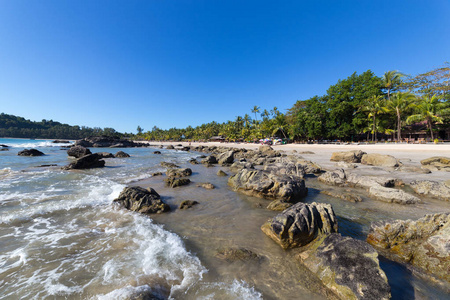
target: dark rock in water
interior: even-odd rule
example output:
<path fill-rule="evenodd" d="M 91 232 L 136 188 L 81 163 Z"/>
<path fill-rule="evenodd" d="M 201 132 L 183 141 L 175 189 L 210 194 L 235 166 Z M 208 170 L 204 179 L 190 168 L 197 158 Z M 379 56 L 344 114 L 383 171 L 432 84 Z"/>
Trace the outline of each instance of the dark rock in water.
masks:
<path fill-rule="evenodd" d="M 100 136 L 98 137 L 91 137 L 76 141 L 74 145 L 78 145 L 86 147 L 107 147 L 118 148 L 137 147 L 141 147 L 146 146 L 145 144 L 141 143 L 136 143 L 132 141 L 115 137 L 104 136 Z"/>
<path fill-rule="evenodd" d="M 185 146 L 180 149 L 182 151 L 190 151 L 190 147 L 189 146 Z"/>
<path fill-rule="evenodd" d="M 380 221 L 372 223 L 367 239 L 368 243 L 374 246 L 390 258 L 404 262 L 407 262 L 449 283 L 450 279 L 450 213 L 439 213 L 427 215 L 417 221 L 409 220 L 396 220 Z"/>
<path fill-rule="evenodd" d="M 68 141 L 60 140 L 56 140 L 52 141 L 52 143 L 68 143 Z"/>
<path fill-rule="evenodd" d="M 217 250 L 217 252 L 215 256 L 216 257 L 220 259 L 225 260 L 229 262 L 240 261 L 245 261 L 255 259 L 260 259 L 260 256 L 253 252 L 247 249 L 243 248 L 233 248 L 229 248 L 221 249 Z"/>
<path fill-rule="evenodd" d="M 37 166 L 38 167 L 53 167 L 58 165 L 56 164 L 45 164 Z"/>
<path fill-rule="evenodd" d="M 161 152 L 159 151 L 154 151 L 153 154 L 161 154 Z"/>
<path fill-rule="evenodd" d="M 338 231 L 337 219 L 331 205 L 320 203 L 305 204 L 300 202 L 292 206 L 265 223 L 261 228 L 263 232 L 275 241 L 284 249 L 305 246 L 318 237 Z"/>
<path fill-rule="evenodd" d="M 168 149 L 175 149 L 173 145 L 169 145 L 165 148 Z"/>
<path fill-rule="evenodd" d="M 227 176 L 228 174 L 223 171 L 224 170 L 219 170 L 217 173 L 218 176 Z"/>
<path fill-rule="evenodd" d="M 153 177 L 158 176 L 160 176 L 164 174 L 161 172 L 156 172 L 151 174 Z"/>
<path fill-rule="evenodd" d="M 98 152 L 95 154 L 97 154 L 102 158 L 115 158 L 115 157 L 112 153 L 104 152 Z"/>
<path fill-rule="evenodd" d="M 218 163 L 221 165 L 228 165 L 233 163 L 234 159 L 234 151 L 230 150 L 230 151 L 225 152 L 219 155 L 218 159 Z"/>
<path fill-rule="evenodd" d="M 215 186 L 213 184 L 209 183 L 203 183 L 199 184 L 196 186 L 204 188 L 205 189 L 215 189 Z"/>
<path fill-rule="evenodd" d="M 172 169 L 168 169 L 166 173 L 166 176 L 171 177 L 184 177 L 192 175 L 192 170 L 189 168 L 182 168 L 174 169 L 170 168 Z"/>
<path fill-rule="evenodd" d="M 354 150 L 352 151 L 333 152 L 330 161 L 334 161 L 338 162 L 340 161 L 350 163 L 361 163 L 362 156 L 367 153 L 360 150 Z"/>
<path fill-rule="evenodd" d="M 450 201 L 450 185 L 443 182 L 432 181 L 428 180 L 415 180 L 410 183 L 410 185 L 415 192 L 420 195 L 427 195 L 442 200 Z"/>
<path fill-rule="evenodd" d="M 64 167 L 62 168 L 66 170 L 75 169 L 84 169 L 97 168 L 104 167 L 105 163 L 98 154 L 94 153 L 95 154 L 89 154 L 85 156 L 79 158 L 75 161 Z"/>
<path fill-rule="evenodd" d="M 190 163 L 194 165 L 199 164 L 199 162 L 194 158 L 193 158 L 189 160 L 189 164 Z"/>
<path fill-rule="evenodd" d="M 69 156 L 79 158 L 86 155 L 91 154 L 91 151 L 88 149 L 82 146 L 78 146 L 73 146 L 67 150 L 68 157 Z"/>
<path fill-rule="evenodd" d="M 0 144 L 0 147 L 3 148 L 8 148 L 9 146 L 4 144 Z"/>
<path fill-rule="evenodd" d="M 9 148 L 0 148 L 0 151 L 9 151 Z"/>
<path fill-rule="evenodd" d="M 24 149 L 17 154 L 20 156 L 41 156 L 46 155 L 40 151 L 36 149 Z"/>
<path fill-rule="evenodd" d="M 166 168 L 179 168 L 179 166 L 169 162 L 161 162 L 160 165 Z"/>
<path fill-rule="evenodd" d="M 199 204 L 200 203 L 194 200 L 186 200 L 184 201 L 180 204 L 179 209 L 186 209 L 191 208 L 195 205 Z"/>
<path fill-rule="evenodd" d="M 147 189 L 140 187 L 126 187 L 120 194 L 118 198 L 114 200 L 114 202 L 130 210 L 142 213 L 160 213 L 169 211 L 170 209 L 169 205 L 165 204 L 160 198 L 160 196 L 155 190 L 151 188 Z"/>
<path fill-rule="evenodd" d="M 337 233 L 333 233 L 319 240 L 306 251 L 302 252 L 299 257 L 303 264 L 319 277 L 325 285 L 341 299 L 357 299 L 386 300 L 391 298 L 390 289 L 386 275 L 379 265 L 378 256 L 377 252 L 367 243 L 348 237 L 344 237 Z"/>
<path fill-rule="evenodd" d="M 232 176 L 228 179 L 228 183 L 234 190 L 239 191 L 245 194 L 263 198 L 279 200 L 294 201 L 306 196 L 307 192 L 307 188 L 305 186 L 305 181 L 299 177 L 291 175 L 292 176 L 284 175 L 277 175 L 258 170 L 242 169 L 240 172 Z"/>
<path fill-rule="evenodd" d="M 166 179 L 165 178 L 165 183 L 166 181 L 167 185 L 173 188 L 181 186 L 188 185 L 190 182 L 190 180 L 186 178 L 180 178 L 170 177 Z"/>
<path fill-rule="evenodd" d="M 126 158 L 130 157 L 130 155 L 122 151 L 118 151 L 115 155 L 116 158 Z"/>
<path fill-rule="evenodd" d="M 213 155 L 211 155 L 207 157 L 200 162 L 203 164 L 216 164 L 218 163 L 216 157 Z"/>

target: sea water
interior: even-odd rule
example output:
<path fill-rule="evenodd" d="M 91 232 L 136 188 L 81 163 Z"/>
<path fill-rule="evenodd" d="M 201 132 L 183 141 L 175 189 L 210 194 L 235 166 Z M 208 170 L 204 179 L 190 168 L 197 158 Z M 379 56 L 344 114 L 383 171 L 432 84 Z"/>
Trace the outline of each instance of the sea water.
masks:
<path fill-rule="evenodd" d="M 188 164 L 189 159 L 199 157 L 200 153 L 160 149 L 161 155 L 154 154 L 155 148 L 90 149 L 94 152 L 115 152 L 121 150 L 129 153 L 132 157 L 106 159 L 106 168 L 68 171 L 60 169 L 71 161 L 61 144 L 54 144 L 49 141 L 0 139 L 0 144 L 10 145 L 10 151 L 0 151 L 0 299 L 126 299 L 136 293 L 150 291 L 164 299 L 325 299 L 321 281 L 298 262 L 296 249 L 284 251 L 260 230 L 261 224 L 278 213 L 264 209 L 270 201 L 236 193 L 227 186 L 227 178 L 215 175 L 219 169 L 229 173 L 227 168 Z M 428 199 L 419 205 L 407 206 L 374 201 L 362 194 L 364 202 L 352 203 L 320 194 L 320 190 L 330 189 L 311 177 L 305 181 L 310 191 L 304 201 L 308 203 L 315 201 L 330 203 L 338 216 L 339 232 L 364 241 L 372 221 L 392 218 L 417 219 L 427 213 L 450 211 L 449 203 Z M 433 284 L 416 277 L 403 265 L 381 258 L 380 263 L 388 277 L 394 299 L 447 299 L 448 293 Z M 124 187 L 134 185 L 154 188 L 171 208 L 171 212 L 147 216 L 119 208 L 111 203 Z M 163 161 L 171 162 L 183 167 L 190 167 L 193 171 L 190 185 L 174 189 L 166 187 L 163 176 L 151 177 L 153 173 L 166 171 L 159 164 Z M 228 247 L 248 249 L 258 255 L 259 259 L 230 262 L 217 258 L 217 251 Z M 40 157 L 21 157 L 16 154 L 25 148 L 36 148 L 46 154 Z M 179 210 L 178 205 L 184 200 L 195 200 L 201 203 L 188 210 Z M 208 181 L 215 186 L 215 190 L 205 190 L 197 185 Z M 47 168 L 40 165 L 56 165 Z"/>

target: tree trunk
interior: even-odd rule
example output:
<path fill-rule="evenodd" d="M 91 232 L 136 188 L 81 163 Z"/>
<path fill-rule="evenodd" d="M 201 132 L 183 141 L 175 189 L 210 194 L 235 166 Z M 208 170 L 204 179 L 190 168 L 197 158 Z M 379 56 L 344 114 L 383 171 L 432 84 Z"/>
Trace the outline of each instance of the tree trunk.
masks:
<path fill-rule="evenodd" d="M 376 137 L 375 124 L 375 116 L 373 116 L 373 130 L 372 137 L 372 141 L 375 141 Z"/>
<path fill-rule="evenodd" d="M 397 120 L 398 118 L 397 127 L 397 141 L 400 142 L 401 142 L 401 119 L 399 111 L 397 109 Z"/>
<path fill-rule="evenodd" d="M 433 143 L 434 139 L 432 127 L 432 121 L 430 120 L 428 120 L 430 130 L 431 136 L 431 140 Z"/>

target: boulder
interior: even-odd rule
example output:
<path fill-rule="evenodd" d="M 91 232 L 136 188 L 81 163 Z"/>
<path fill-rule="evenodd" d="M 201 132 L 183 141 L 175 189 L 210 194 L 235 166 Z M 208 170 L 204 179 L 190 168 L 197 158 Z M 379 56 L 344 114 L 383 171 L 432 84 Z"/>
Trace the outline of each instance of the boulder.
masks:
<path fill-rule="evenodd" d="M 86 155 L 91 154 L 91 151 L 88 149 L 82 146 L 78 146 L 73 146 L 69 149 L 67 151 L 68 156 L 73 156 L 71 157 L 79 158 Z"/>
<path fill-rule="evenodd" d="M 390 220 L 380 221 L 372 223 L 366 241 L 393 259 L 409 263 L 447 282 L 450 282 L 450 213 L 428 214 L 416 221 L 410 220 Z"/>
<path fill-rule="evenodd" d="M 191 208 L 195 205 L 199 204 L 200 203 L 194 200 L 185 200 L 180 204 L 179 209 L 186 209 Z"/>
<path fill-rule="evenodd" d="M 36 149 L 25 149 L 19 152 L 18 153 L 19 156 L 41 156 L 45 155 L 44 153 Z"/>
<path fill-rule="evenodd" d="M 130 140 L 117 138 L 118 137 L 102 136 L 99 136 L 95 137 L 89 137 L 81 140 L 77 140 L 74 145 L 79 145 L 85 147 L 111 147 L 115 148 L 136 147 L 141 147 L 145 145 L 146 144 L 140 143 L 136 143 Z"/>
<path fill-rule="evenodd" d="M 369 196 L 375 199 L 391 203 L 406 204 L 415 204 L 422 201 L 420 199 L 399 189 L 391 188 L 384 187 L 380 185 L 370 187 L 369 192 Z"/>
<path fill-rule="evenodd" d="M 218 158 L 218 163 L 221 165 L 228 165 L 233 163 L 234 159 L 234 153 L 236 153 L 232 150 L 225 152 L 219 155 Z"/>
<path fill-rule="evenodd" d="M 192 175 L 192 170 L 189 168 L 179 168 L 175 169 L 171 168 L 172 169 L 168 169 L 166 173 L 166 176 L 171 177 L 184 177 Z"/>
<path fill-rule="evenodd" d="M 200 162 L 203 164 L 216 164 L 218 163 L 216 157 L 213 155 L 211 155 L 205 158 Z"/>
<path fill-rule="evenodd" d="M 397 185 L 398 180 L 394 179 L 395 178 L 390 178 L 375 176 L 364 176 L 351 173 L 347 173 L 346 177 L 347 183 L 347 184 L 351 186 L 365 188 L 365 189 L 369 189 L 374 186 L 377 187 L 377 186 L 388 187 L 393 187 Z"/>
<path fill-rule="evenodd" d="M 293 161 L 284 161 L 282 162 L 275 163 L 273 164 L 269 164 L 264 166 L 264 170 L 274 174 L 285 175 L 293 175 L 298 176 L 303 178 L 306 174 L 306 172 L 304 166 L 300 164 L 292 162 Z"/>
<path fill-rule="evenodd" d="M 254 169 L 254 167 L 252 163 L 248 162 L 235 161 L 229 168 L 231 172 L 237 173 L 240 171 L 244 169 Z"/>
<path fill-rule="evenodd" d="M 339 186 L 347 184 L 346 183 L 346 179 L 347 175 L 343 169 L 338 169 L 336 170 L 327 172 L 318 177 L 318 180 L 326 184 L 331 185 L 335 185 Z"/>
<path fill-rule="evenodd" d="M 164 175 L 163 174 L 162 172 L 155 172 L 151 174 L 152 176 L 152 177 Z"/>
<path fill-rule="evenodd" d="M 386 155 L 374 153 L 370 154 L 364 154 L 361 159 L 361 163 L 363 164 L 375 166 L 390 167 L 396 167 L 400 166 L 400 164 L 396 158 L 390 155 Z"/>
<path fill-rule="evenodd" d="M 307 195 L 307 189 L 305 186 L 305 181 L 298 176 L 288 175 L 276 175 L 264 171 L 256 170 L 243 169 L 228 179 L 228 183 L 234 190 L 239 191 L 245 194 L 258 197 L 277 200 L 295 201 Z"/>
<path fill-rule="evenodd" d="M 102 160 L 101 161 L 101 156 L 100 156 L 96 153 L 92 154 L 89 154 L 84 156 L 77 159 L 73 162 L 62 168 L 66 170 L 75 169 L 82 169 L 99 168 L 104 167 L 106 161 Z"/>
<path fill-rule="evenodd" d="M 307 250 L 301 253 L 298 257 L 302 263 L 322 280 L 323 284 L 336 294 L 341 299 L 369 299 L 378 300 L 391 298 L 390 289 L 386 275 L 380 267 L 378 257 L 377 251 L 367 243 L 348 237 L 344 237 L 337 233 L 333 233 L 319 240 Z"/>
<path fill-rule="evenodd" d="M 118 198 L 113 201 L 123 207 L 133 211 L 150 214 L 151 213 L 160 213 L 169 211 L 170 209 L 169 205 L 165 204 L 160 198 L 160 196 L 155 190 L 151 188 L 147 189 L 140 187 L 126 187 L 120 194 Z"/>
<path fill-rule="evenodd" d="M 159 151 L 154 151 L 153 154 L 161 154 L 161 152 Z"/>
<path fill-rule="evenodd" d="M 115 157 L 112 153 L 104 152 L 98 152 L 95 154 L 97 154 L 102 158 L 115 158 Z"/>
<path fill-rule="evenodd" d="M 222 170 L 220 170 L 217 172 L 217 176 L 227 176 L 229 175 Z"/>
<path fill-rule="evenodd" d="M 115 155 L 116 158 L 126 158 L 130 157 L 130 155 L 122 151 L 118 151 Z"/>
<path fill-rule="evenodd" d="M 367 153 L 360 150 L 354 150 L 352 151 L 333 152 L 330 161 L 352 163 L 360 163 L 363 155 Z"/>
<path fill-rule="evenodd" d="M 436 165 L 440 166 L 442 165 L 450 167 L 450 157 L 435 156 L 427 159 L 421 160 L 421 164 L 424 165 Z"/>
<path fill-rule="evenodd" d="M 432 181 L 428 180 L 415 180 L 410 183 L 411 188 L 419 195 L 424 195 L 431 196 L 438 199 L 443 200 L 450 201 L 450 185 L 443 182 Z"/>
<path fill-rule="evenodd" d="M 315 239 L 320 236 L 329 234 L 338 231 L 337 219 L 331 205 L 327 204 L 317 203 L 307 204 L 299 202 L 284 211 L 268 221 L 261 227 L 262 231 L 280 245 L 284 249 L 305 246 Z"/>
<path fill-rule="evenodd" d="M 165 180 L 166 184 L 171 187 L 173 188 L 181 186 L 188 185 L 190 182 L 190 180 L 186 178 L 180 178 L 170 177 L 166 179 Z"/>
<path fill-rule="evenodd" d="M 175 149 L 173 145 L 168 145 L 167 144 L 166 149 L 170 149 L 171 150 Z"/>
<path fill-rule="evenodd" d="M 193 158 L 189 160 L 189 164 L 190 163 L 193 165 L 199 164 L 199 162 L 194 158 Z"/>

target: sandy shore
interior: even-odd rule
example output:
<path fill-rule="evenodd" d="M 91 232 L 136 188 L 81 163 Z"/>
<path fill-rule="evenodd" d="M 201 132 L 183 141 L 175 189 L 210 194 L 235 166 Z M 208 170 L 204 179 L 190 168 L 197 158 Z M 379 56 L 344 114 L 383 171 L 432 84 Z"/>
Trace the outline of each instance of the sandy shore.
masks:
<path fill-rule="evenodd" d="M 335 162 L 330 161 L 332 152 L 356 150 L 361 150 L 367 153 L 375 153 L 391 155 L 397 158 L 403 165 L 421 167 L 420 161 L 433 156 L 441 156 L 450 157 L 450 144 L 411 144 L 379 143 L 377 144 L 352 144 L 346 145 L 324 144 L 296 144 L 276 145 L 272 146 L 273 149 L 281 151 L 287 154 L 294 154 L 299 155 L 318 164 L 325 170 L 333 170 L 338 168 Z M 415 180 L 430 179 L 428 180 L 445 181 L 450 180 L 450 172 L 440 171 L 435 171 L 429 174 L 414 173 L 408 172 L 401 172 L 391 169 L 360 165 L 350 171 L 363 175 L 367 175 L 388 176 L 398 178 L 408 182 Z M 207 142 L 202 143 L 194 142 L 190 143 L 186 142 L 149 142 L 149 144 L 156 145 L 166 145 L 201 146 L 219 146 L 235 148 L 258 149 L 261 144 L 233 143 Z"/>

